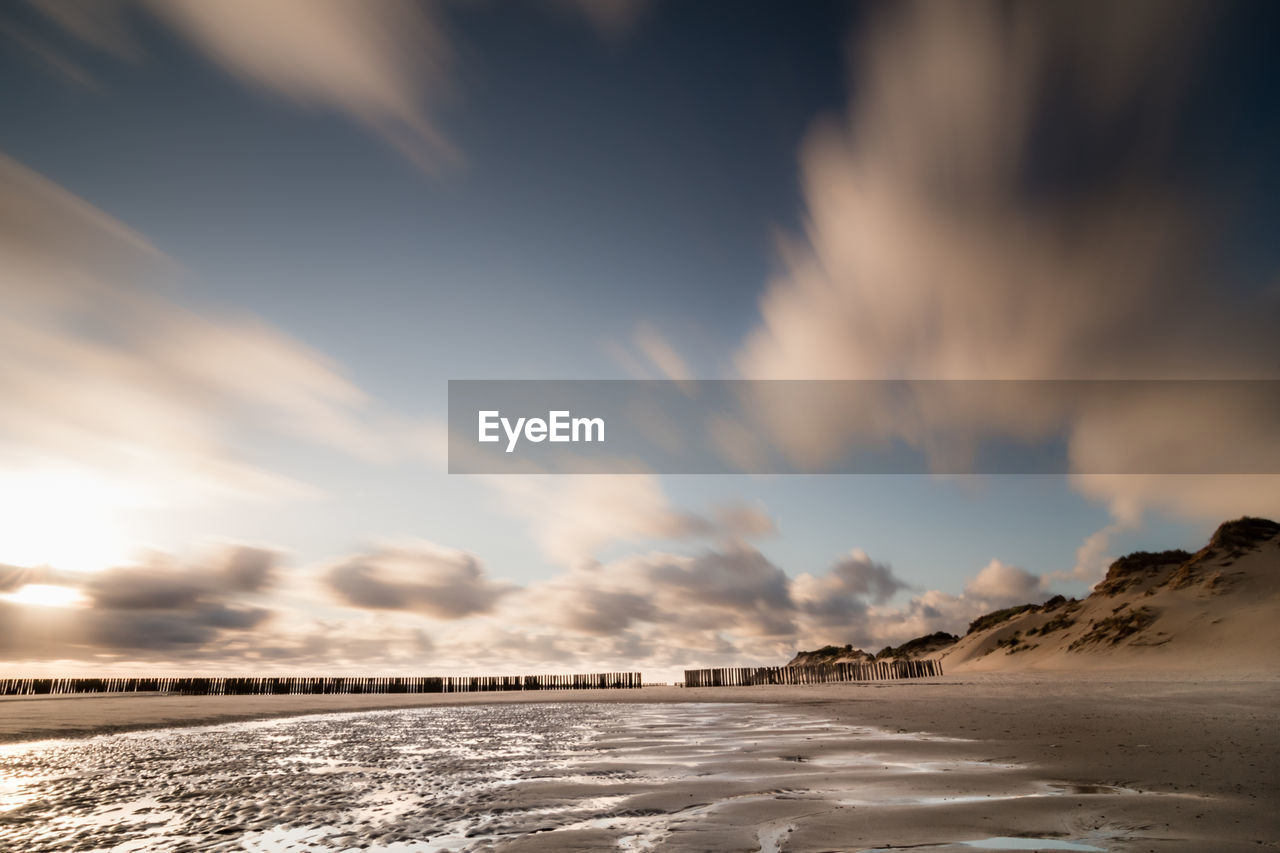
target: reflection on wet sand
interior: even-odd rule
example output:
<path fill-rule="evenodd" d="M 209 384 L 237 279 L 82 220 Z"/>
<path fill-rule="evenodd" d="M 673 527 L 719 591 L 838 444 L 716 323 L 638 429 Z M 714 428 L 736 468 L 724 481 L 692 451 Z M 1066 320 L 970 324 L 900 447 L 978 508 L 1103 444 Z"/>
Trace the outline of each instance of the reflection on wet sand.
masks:
<path fill-rule="evenodd" d="M 974 756 L 976 741 L 898 733 L 832 722 L 790 709 L 757 705 L 522 704 L 423 708 L 307 717 L 23 744 L 0 748 L 0 833 L 14 848 L 33 851 L 184 849 L 325 850 L 358 847 L 388 851 L 612 849 L 784 849 L 797 824 L 840 809 L 922 807 L 1022 798 L 1139 796 L 1132 789 L 1045 782 L 1018 765 Z"/>

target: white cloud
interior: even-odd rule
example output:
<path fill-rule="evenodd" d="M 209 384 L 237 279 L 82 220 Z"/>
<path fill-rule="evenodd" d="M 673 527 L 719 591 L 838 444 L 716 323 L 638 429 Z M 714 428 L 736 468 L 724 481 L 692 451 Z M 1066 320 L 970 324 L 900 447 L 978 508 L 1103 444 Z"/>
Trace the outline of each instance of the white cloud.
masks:
<path fill-rule="evenodd" d="M 995 608 L 1027 603 L 1044 592 L 1044 582 L 1042 578 L 1032 574 L 1024 569 L 993 559 L 983 568 L 965 588 L 965 597 L 983 601 Z"/>

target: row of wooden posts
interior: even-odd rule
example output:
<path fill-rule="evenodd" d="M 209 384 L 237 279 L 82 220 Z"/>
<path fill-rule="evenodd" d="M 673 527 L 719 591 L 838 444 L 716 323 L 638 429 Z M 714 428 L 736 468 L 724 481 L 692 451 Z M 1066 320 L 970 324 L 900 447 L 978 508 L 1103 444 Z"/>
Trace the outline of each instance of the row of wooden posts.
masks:
<path fill-rule="evenodd" d="M 942 667 L 940 661 L 930 659 L 878 661 L 870 663 L 838 663 L 808 666 L 758 667 L 739 667 L 685 670 L 684 687 L 706 687 L 768 685 L 797 685 L 836 682 L 903 679 L 942 676 Z"/>
<path fill-rule="evenodd" d="M 21 695 L 107 693 L 169 693 L 189 695 L 338 694 L 429 693 L 586 689 L 619 689 L 640 688 L 642 680 L 640 672 L 614 672 L 608 673 L 557 675 L 430 677 L 131 677 L 107 678 L 0 678 L 0 695 Z"/>
<path fill-rule="evenodd" d="M 103 693 L 167 693 L 187 695 L 228 695 L 442 693 L 581 689 L 631 689 L 643 686 L 640 672 L 558 675 L 410 677 L 150 677 L 86 678 L 0 678 L 0 695 L 94 694 Z M 935 660 L 904 660 L 789 667 L 739 667 L 685 670 L 684 687 L 709 687 L 763 685 L 792 685 L 930 677 L 943 675 L 941 663 Z"/>

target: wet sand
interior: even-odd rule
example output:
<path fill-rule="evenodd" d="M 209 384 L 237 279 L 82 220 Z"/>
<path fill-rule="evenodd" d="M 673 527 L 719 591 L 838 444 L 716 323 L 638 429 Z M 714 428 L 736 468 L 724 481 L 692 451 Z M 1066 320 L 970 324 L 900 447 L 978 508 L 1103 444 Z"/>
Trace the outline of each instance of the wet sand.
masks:
<path fill-rule="evenodd" d="M 135 728 L 199 724 L 274 716 L 424 705 L 524 702 L 765 703 L 765 712 L 902 734 L 879 754 L 886 761 L 869 776 L 850 776 L 849 755 L 867 753 L 839 734 L 807 731 L 784 743 L 786 732 L 774 732 L 763 745 L 747 731 L 699 756 L 700 774 L 629 793 L 662 819 L 662 850 L 866 850 L 917 845 L 932 850 L 975 848 L 941 844 L 994 837 L 1035 836 L 1025 849 L 1048 849 L 1069 841 L 1102 850 L 1255 850 L 1280 848 L 1280 769 L 1280 680 L 1176 676 L 1162 679 L 1053 673 L 957 675 L 917 682 L 719 689 L 646 688 L 642 690 L 406 696 L 110 697 L 7 699 L 0 702 L 0 739 L 27 740 Z M 621 828 L 604 823 L 503 840 L 502 850 L 615 850 Z M 575 796 L 572 783 L 554 779 L 517 796 Z"/>

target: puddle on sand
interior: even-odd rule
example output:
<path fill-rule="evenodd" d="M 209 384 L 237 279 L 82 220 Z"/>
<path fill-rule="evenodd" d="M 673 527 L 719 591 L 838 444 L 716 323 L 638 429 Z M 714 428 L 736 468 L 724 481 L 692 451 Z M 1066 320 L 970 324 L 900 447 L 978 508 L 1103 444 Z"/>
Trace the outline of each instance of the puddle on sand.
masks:
<path fill-rule="evenodd" d="M 948 848 L 963 847 L 981 850 L 1014 851 L 1083 851 L 1083 853 L 1106 853 L 1106 848 L 1083 842 L 1053 838 L 999 836 L 982 839 L 951 842 L 952 843 L 911 845 L 910 849 L 924 851 Z M 875 848 L 862 851 L 860 853 L 897 853 L 905 848 L 899 847 L 891 848 Z"/>
<path fill-rule="evenodd" d="M 1105 848 L 1082 842 L 1048 838 L 998 837 L 992 837 L 985 839 L 961 842 L 967 846 L 982 849 L 996 850 L 1037 851 L 1047 850 L 1064 851 L 1088 851 L 1088 853 L 1105 853 Z"/>
<path fill-rule="evenodd" d="M 990 769 L 1001 770 L 1020 769 L 1019 765 L 989 760 L 959 759 L 921 759 L 909 760 L 877 752 L 833 752 L 824 755 L 806 756 L 779 756 L 785 760 L 801 762 L 808 761 L 818 766 L 834 768 L 875 768 L 920 773 L 952 772 L 958 770 L 979 770 Z"/>
<path fill-rule="evenodd" d="M 833 801 L 845 806 L 923 806 L 946 805 L 1071 796 L 1118 795 L 1142 795 L 1146 793 L 1136 789 L 1116 786 L 1041 782 L 1026 790 L 1003 790 L 984 793 L 930 795 L 922 791 L 898 795 L 885 791 L 861 798 L 839 797 Z"/>

